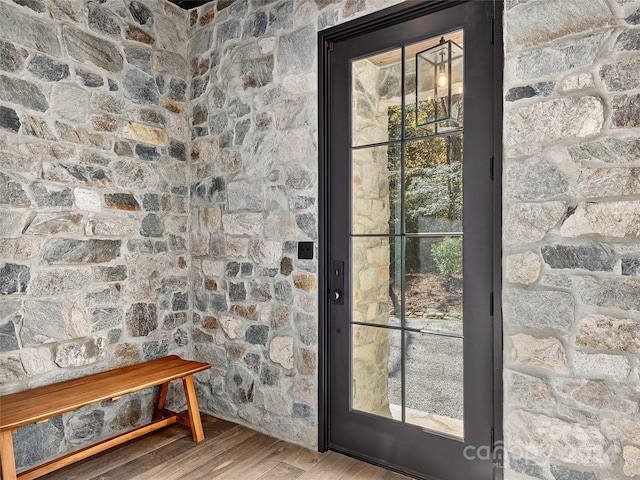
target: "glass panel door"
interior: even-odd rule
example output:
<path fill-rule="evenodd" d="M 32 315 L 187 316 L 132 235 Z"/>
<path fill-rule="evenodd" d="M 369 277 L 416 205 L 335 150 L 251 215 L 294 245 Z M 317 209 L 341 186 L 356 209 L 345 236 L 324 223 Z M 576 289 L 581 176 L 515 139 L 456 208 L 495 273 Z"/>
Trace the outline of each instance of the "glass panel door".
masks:
<path fill-rule="evenodd" d="M 351 254 L 352 408 L 455 437 L 464 438 L 463 351 L 463 184 L 463 30 L 456 31 L 351 62 L 352 103 L 351 188 Z"/>
<path fill-rule="evenodd" d="M 326 276 L 326 321 L 320 341 L 326 342 L 326 403 L 328 448 L 392 467 L 419 478 L 487 480 L 494 477 L 491 458 L 467 453 L 490 450 L 494 423 L 494 357 L 491 294 L 493 290 L 493 184 L 488 170 L 493 152 L 493 48 L 488 33 L 493 11 L 493 2 L 456 2 L 446 9 L 447 2 L 404 2 L 408 16 L 375 14 L 369 25 L 366 17 L 351 27 L 342 25 L 330 28 L 324 41 L 332 41 L 322 59 L 323 70 L 321 159 L 322 230 L 325 243 L 322 266 Z"/>

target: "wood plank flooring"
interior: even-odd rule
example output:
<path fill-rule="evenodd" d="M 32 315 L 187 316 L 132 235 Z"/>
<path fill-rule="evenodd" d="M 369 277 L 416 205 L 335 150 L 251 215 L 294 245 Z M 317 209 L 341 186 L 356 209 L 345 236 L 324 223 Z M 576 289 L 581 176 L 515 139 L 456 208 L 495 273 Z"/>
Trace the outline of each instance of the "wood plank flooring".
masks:
<path fill-rule="evenodd" d="M 410 478 L 334 452 L 319 453 L 268 436 L 239 425 L 207 415 L 202 415 L 205 440 L 198 444 L 192 442 L 190 429 L 178 424 L 140 438 L 44 476 L 42 480 L 207 480 L 211 479 L 224 480 L 341 480 L 400 480 Z"/>

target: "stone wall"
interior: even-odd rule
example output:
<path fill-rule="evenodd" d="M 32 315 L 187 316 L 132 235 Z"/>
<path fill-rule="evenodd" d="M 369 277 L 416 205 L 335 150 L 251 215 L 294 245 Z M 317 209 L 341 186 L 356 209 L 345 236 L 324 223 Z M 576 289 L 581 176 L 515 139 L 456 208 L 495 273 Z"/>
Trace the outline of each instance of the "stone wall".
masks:
<path fill-rule="evenodd" d="M 172 353 L 212 362 L 214 368 L 196 378 L 202 411 L 229 418 L 293 442 L 315 447 L 317 430 L 317 261 L 296 259 L 296 242 L 317 239 L 317 30 L 387 7 L 398 0 L 219 0 L 187 13 L 161 1 L 0 0 L 0 392 L 6 393 Z M 504 268 L 506 478 L 609 480 L 640 475 L 639 354 L 640 182 L 640 126 L 638 66 L 640 2 L 632 0 L 507 0 L 505 13 Z M 148 418 L 151 392 L 90 408 L 17 431 L 18 466 L 27 466 Z"/>
<path fill-rule="evenodd" d="M 33 0 L 16 2 L 0 0 L 0 393 L 8 393 L 174 353 L 190 357 L 190 253 L 188 247 L 189 211 L 187 97 L 189 88 L 186 56 L 187 32 L 175 26 L 187 24 L 187 13 L 162 1 L 122 1 Z M 17 466 L 22 468 L 149 419 L 152 391 L 68 413 L 47 423 L 20 428 L 15 438 Z"/>
<path fill-rule="evenodd" d="M 297 241 L 317 241 L 317 73 L 316 36 L 318 30 L 398 2 L 385 0 L 354 1 L 350 0 L 292 1 L 239 0 L 213 2 L 191 12 L 190 63 L 194 77 L 192 84 L 192 239 L 194 300 L 193 333 L 195 359 L 211 362 L 215 368 L 198 376 L 198 389 L 204 410 L 311 448 L 317 445 L 317 260 L 297 260 Z"/>
<path fill-rule="evenodd" d="M 640 357 L 640 244 L 640 183 L 637 179 L 640 165 L 640 61 L 640 2 L 624 0 L 507 0 L 505 16 L 504 217 L 504 312 L 506 477 L 510 479 L 607 479 L 638 478 L 640 467 L 639 361 Z"/>

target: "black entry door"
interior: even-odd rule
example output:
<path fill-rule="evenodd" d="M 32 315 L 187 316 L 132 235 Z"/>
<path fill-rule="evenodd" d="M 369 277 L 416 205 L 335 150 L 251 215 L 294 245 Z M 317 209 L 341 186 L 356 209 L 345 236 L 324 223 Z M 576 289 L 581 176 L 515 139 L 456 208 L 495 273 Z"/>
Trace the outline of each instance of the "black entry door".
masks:
<path fill-rule="evenodd" d="M 327 294 L 325 334 L 326 343 L 328 447 L 426 478 L 472 480 L 493 479 L 495 458 L 490 454 L 494 440 L 494 331 L 492 306 L 494 286 L 493 204 L 494 106 L 492 25 L 495 5 L 490 1 L 464 2 L 421 2 L 424 10 L 403 16 L 401 9 L 393 9 L 391 17 L 379 15 L 370 22 L 360 21 L 351 33 L 344 25 L 332 38 L 331 31 L 319 37 L 326 48 L 322 96 L 324 226 L 326 243 L 323 251 Z"/>

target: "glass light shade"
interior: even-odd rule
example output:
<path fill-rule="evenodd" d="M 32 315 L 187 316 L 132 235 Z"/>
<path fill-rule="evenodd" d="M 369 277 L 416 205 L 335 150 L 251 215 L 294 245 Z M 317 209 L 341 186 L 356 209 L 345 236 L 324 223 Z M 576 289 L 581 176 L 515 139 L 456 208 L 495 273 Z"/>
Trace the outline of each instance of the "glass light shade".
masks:
<path fill-rule="evenodd" d="M 416 54 L 416 125 L 426 130 L 427 133 L 437 133 L 460 129 L 463 125 L 463 48 L 451 40 L 446 40 L 442 37 L 439 44 Z"/>

